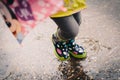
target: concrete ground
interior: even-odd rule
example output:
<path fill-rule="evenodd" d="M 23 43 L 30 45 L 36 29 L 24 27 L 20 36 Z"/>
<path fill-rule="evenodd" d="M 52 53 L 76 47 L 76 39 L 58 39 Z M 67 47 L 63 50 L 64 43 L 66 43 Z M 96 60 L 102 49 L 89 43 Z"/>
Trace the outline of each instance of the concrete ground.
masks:
<path fill-rule="evenodd" d="M 80 61 L 82 60 L 75 60 L 73 59 L 69 61 L 62 62 L 57 60 L 54 54 L 53 48 L 54 50 L 54 48 L 51 42 L 51 36 L 56 30 L 57 26 L 52 20 L 48 18 L 43 22 L 39 23 L 37 27 L 27 36 L 26 36 L 21 45 L 18 44 L 18 43 L 7 27 L 5 25 L 2 19 L 0 17 L 0 25 L 1 23 L 0 32 L 0 80 L 92 80 L 90 79 L 99 80 L 120 80 L 120 27 L 120 0 L 87 0 L 88 8 L 82 11 L 82 23 L 80 27 L 80 32 L 76 39 L 76 42 L 80 45 L 84 46 L 86 51 L 87 51 L 88 56 L 86 60 Z M 73 67 L 78 69 L 72 69 Z"/>

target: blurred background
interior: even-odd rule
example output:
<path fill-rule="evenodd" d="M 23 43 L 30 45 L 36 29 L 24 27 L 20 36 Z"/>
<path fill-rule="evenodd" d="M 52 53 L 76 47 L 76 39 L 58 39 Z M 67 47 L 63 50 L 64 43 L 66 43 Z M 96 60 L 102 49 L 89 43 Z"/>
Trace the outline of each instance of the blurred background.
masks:
<path fill-rule="evenodd" d="M 81 13 L 82 19 L 82 23 L 80 27 L 79 34 L 77 38 L 77 43 L 85 47 L 86 52 L 87 51 L 88 55 L 87 59 L 82 61 L 80 60 L 73 60 L 73 64 L 77 62 L 77 66 L 74 65 L 75 69 L 78 65 L 78 71 L 72 69 L 73 65 L 71 65 L 72 61 L 69 61 L 61 62 L 57 60 L 54 54 L 54 49 L 51 40 L 51 35 L 56 31 L 57 25 L 49 18 L 47 18 L 44 22 L 40 22 L 34 29 L 34 30 L 27 35 L 20 46 L 16 39 L 9 30 L 4 23 L 3 19 L 1 17 L 0 20 L 0 80 L 75 80 L 92 80 L 90 79 L 99 80 L 120 80 L 120 27 L 120 0 L 87 0 L 87 9 L 83 10 Z M 72 73 L 72 70 L 74 70 L 74 73 Z M 71 74 L 66 74 L 69 72 Z"/>

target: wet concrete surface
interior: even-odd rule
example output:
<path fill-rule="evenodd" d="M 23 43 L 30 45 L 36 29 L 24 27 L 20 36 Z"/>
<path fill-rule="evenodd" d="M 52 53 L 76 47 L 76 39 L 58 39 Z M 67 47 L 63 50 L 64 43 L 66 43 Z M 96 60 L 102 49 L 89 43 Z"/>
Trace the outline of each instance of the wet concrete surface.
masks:
<path fill-rule="evenodd" d="M 80 28 L 80 32 L 76 39 L 76 42 L 84 47 L 88 55 L 87 54 L 88 57 L 84 60 L 77 60 L 73 58 L 69 61 L 66 61 L 62 62 L 57 60 L 54 54 L 54 48 L 51 42 L 51 35 L 55 32 L 57 27 L 53 21 L 48 18 L 48 19 L 43 22 L 42 22 L 26 37 L 21 45 L 19 45 L 14 37 L 10 32 L 8 28 L 5 25 L 2 19 L 0 17 L 0 25 L 1 23 L 0 32 L 0 80 L 93 80 L 120 80 L 120 27 L 120 0 L 89 0 L 87 1 L 88 7 L 87 9 L 82 11 L 82 23 Z"/>

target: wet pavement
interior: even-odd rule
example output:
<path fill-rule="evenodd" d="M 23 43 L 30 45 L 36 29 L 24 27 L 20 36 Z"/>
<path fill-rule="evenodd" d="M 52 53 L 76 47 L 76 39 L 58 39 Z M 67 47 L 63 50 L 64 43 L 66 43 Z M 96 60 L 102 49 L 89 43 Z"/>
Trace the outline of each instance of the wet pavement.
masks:
<path fill-rule="evenodd" d="M 10 32 L 8 28 L 5 25 L 2 19 L 0 19 L 0 25 L 1 23 L 0 32 L 0 80 L 120 80 L 120 27 L 120 0 L 87 0 L 88 8 L 82 11 L 82 23 L 80 27 L 80 32 L 77 38 L 76 37 L 76 42 L 84 47 L 88 55 L 87 54 L 88 57 L 84 60 L 77 60 L 73 58 L 69 61 L 62 62 L 57 60 L 54 54 L 54 48 L 52 43 L 51 42 L 51 35 L 55 32 L 57 27 L 53 21 L 48 18 L 48 19 L 41 23 L 26 37 L 21 45 L 19 45 L 14 37 Z"/>

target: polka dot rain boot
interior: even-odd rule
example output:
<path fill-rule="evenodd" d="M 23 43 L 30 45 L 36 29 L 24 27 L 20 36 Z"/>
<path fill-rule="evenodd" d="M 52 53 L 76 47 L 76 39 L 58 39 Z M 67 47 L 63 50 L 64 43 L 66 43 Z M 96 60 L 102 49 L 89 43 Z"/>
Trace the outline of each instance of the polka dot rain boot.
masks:
<path fill-rule="evenodd" d="M 72 39 L 68 41 L 67 44 L 68 50 L 71 55 L 76 58 L 83 59 L 85 59 L 87 55 L 83 47 L 78 45 L 79 44 L 76 44 L 74 39 Z"/>
<path fill-rule="evenodd" d="M 66 43 L 66 41 L 59 40 L 57 36 L 56 38 L 56 34 L 53 34 L 52 37 L 52 41 L 55 48 L 55 54 L 58 59 L 62 61 L 69 60 L 70 58 L 70 54 L 69 56 L 68 49 Z"/>

